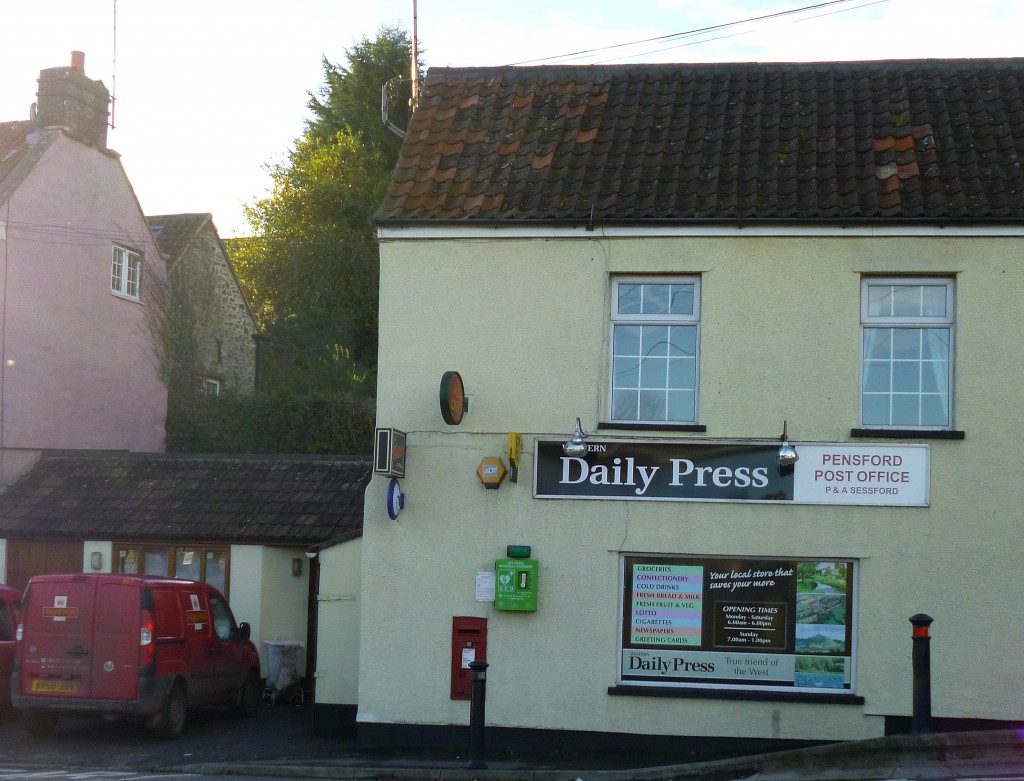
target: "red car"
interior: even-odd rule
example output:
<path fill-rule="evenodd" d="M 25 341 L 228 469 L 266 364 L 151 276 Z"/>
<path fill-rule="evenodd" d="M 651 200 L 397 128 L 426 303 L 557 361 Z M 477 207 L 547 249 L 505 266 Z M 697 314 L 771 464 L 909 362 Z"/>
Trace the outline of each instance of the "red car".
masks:
<path fill-rule="evenodd" d="M 30 580 L 20 609 L 11 698 L 30 732 L 41 736 L 52 732 L 61 713 L 90 713 L 139 719 L 164 737 L 177 737 L 183 730 L 188 709 L 226 706 L 245 716 L 252 713 L 261 695 L 259 660 L 247 623 L 237 624 L 223 595 L 209 584 L 161 577 L 106 574 L 37 575 Z"/>
<path fill-rule="evenodd" d="M 15 630 L 17 619 L 16 608 L 21 598 L 21 594 L 11 587 L 4 585 L 0 585 L 0 715 L 4 714 L 10 709 L 11 701 L 11 676 L 15 647 Z"/>

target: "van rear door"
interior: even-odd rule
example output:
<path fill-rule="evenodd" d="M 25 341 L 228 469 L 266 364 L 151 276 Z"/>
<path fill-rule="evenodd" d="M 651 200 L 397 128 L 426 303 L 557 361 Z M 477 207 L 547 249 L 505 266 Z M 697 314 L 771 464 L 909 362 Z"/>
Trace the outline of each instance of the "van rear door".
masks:
<path fill-rule="evenodd" d="M 96 602 L 95 635 L 91 657 L 93 687 L 91 696 L 98 699 L 134 700 L 138 694 L 141 623 L 141 587 L 136 583 L 113 582 L 104 580 L 99 583 Z"/>
<path fill-rule="evenodd" d="M 20 690 L 23 695 L 54 697 L 92 697 L 92 630 L 95 602 L 95 580 L 82 577 L 32 579 L 28 591 L 28 597 L 23 606 L 21 620 L 24 628 Z"/>
<path fill-rule="evenodd" d="M 185 618 L 184 630 L 186 653 L 186 661 L 191 671 L 190 701 L 207 704 L 216 701 L 219 695 L 217 690 L 218 680 L 218 661 L 210 611 L 205 591 L 200 583 L 191 583 L 180 588 L 178 592 L 182 613 Z"/>

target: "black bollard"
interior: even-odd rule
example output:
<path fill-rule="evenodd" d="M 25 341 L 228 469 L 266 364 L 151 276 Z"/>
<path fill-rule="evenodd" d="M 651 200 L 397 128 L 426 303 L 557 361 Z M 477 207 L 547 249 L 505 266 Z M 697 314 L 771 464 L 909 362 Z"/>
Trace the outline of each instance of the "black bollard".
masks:
<path fill-rule="evenodd" d="M 466 765 L 467 769 L 486 769 L 488 765 L 484 762 L 485 744 L 484 726 L 485 722 L 486 678 L 487 661 L 473 661 L 468 664 L 472 672 L 471 691 L 470 740 L 469 761 Z"/>
<path fill-rule="evenodd" d="M 913 701 L 912 734 L 923 734 L 932 732 L 931 715 L 930 648 L 929 627 L 934 619 L 922 612 L 911 617 L 913 645 L 912 657 L 913 677 Z"/>

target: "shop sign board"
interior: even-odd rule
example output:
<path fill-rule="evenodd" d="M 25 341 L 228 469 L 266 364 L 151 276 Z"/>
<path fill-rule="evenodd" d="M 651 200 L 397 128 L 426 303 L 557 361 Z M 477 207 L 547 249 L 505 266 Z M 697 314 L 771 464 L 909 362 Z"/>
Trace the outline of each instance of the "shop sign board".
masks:
<path fill-rule="evenodd" d="M 856 560 L 732 559 L 709 557 L 646 555 L 623 555 L 619 683 L 625 685 L 684 687 L 719 687 L 751 689 L 850 692 L 854 687 Z"/>
<path fill-rule="evenodd" d="M 883 446 L 842 443 L 796 445 L 800 458 L 794 465 L 777 464 L 778 445 L 746 442 L 587 440 L 587 456 L 566 456 L 560 440 L 536 440 L 534 491 L 535 498 L 688 501 L 768 502 L 849 505 L 928 506 L 929 496 L 929 451 L 927 445 Z"/>

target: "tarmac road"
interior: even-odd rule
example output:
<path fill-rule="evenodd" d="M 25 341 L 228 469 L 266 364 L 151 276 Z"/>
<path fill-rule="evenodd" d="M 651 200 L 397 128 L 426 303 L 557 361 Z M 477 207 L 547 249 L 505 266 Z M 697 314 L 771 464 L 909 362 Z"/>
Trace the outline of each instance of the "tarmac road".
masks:
<path fill-rule="evenodd" d="M 316 735 L 312 733 L 309 708 L 286 705 L 260 705 L 252 718 L 242 718 L 222 712 L 190 713 L 185 732 L 178 740 L 164 740 L 153 735 L 139 724 L 121 721 L 106 721 L 98 716 L 69 716 L 61 718 L 52 738 L 42 739 L 31 736 L 17 718 L 0 721 L 0 765 L 26 765 L 50 768 L 92 768 L 127 771 L 152 770 L 195 763 L 221 763 L 228 766 L 237 761 L 252 762 L 326 759 L 357 750 L 355 741 Z"/>
<path fill-rule="evenodd" d="M 162 781 L 188 773 L 215 776 L 298 778 L 383 779 L 394 781 L 703 781 L 872 781 L 908 779 L 930 781 L 1024 781 L 1024 733 L 1014 730 L 982 733 L 947 733 L 931 736 L 897 736 L 711 762 L 648 767 L 650 757 L 590 756 L 557 761 L 538 757 L 487 757 L 488 770 L 466 770 L 466 757 L 453 756 L 451 752 L 362 752 L 354 739 L 312 734 L 309 706 L 261 705 L 252 718 L 240 718 L 224 713 L 192 714 L 183 736 L 176 740 L 159 739 L 137 724 L 105 721 L 98 716 L 62 717 L 52 738 L 32 738 L 17 719 L 0 722 L 0 778 L 40 781 Z"/>

